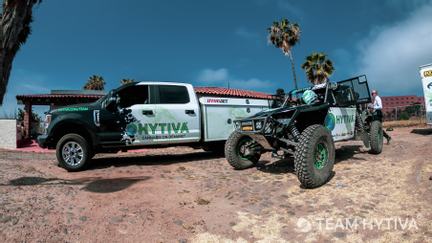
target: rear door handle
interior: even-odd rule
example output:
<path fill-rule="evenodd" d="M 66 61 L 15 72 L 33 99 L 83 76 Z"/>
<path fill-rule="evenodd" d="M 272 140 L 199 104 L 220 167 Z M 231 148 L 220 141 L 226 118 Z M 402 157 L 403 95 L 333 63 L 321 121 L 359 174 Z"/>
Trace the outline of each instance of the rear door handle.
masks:
<path fill-rule="evenodd" d="M 185 114 L 192 115 L 196 114 L 195 113 L 195 111 L 193 110 L 185 110 Z"/>
<path fill-rule="evenodd" d="M 144 115 L 154 115 L 154 112 L 151 110 L 143 110 L 142 113 Z"/>

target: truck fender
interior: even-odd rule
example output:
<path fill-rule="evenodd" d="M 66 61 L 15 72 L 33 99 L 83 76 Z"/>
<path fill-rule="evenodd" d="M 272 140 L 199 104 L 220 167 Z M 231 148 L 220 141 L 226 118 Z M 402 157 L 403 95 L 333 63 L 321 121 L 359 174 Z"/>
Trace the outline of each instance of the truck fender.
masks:
<path fill-rule="evenodd" d="M 97 138 L 94 131 L 92 133 L 92 129 L 93 130 L 89 124 L 81 120 L 74 118 L 63 118 L 63 119 L 56 120 L 54 124 L 52 124 L 51 133 L 52 139 L 54 139 L 54 143 L 57 143 L 57 140 L 63 135 L 69 133 L 76 133 L 81 134 L 91 139 L 91 143 L 94 147 L 97 143 Z"/>

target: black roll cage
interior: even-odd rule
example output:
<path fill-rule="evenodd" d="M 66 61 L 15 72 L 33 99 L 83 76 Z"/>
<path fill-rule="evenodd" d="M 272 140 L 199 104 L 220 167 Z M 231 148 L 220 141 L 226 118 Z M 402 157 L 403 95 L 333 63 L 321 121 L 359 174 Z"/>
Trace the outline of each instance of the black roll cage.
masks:
<path fill-rule="evenodd" d="M 366 75 L 361 75 L 356 77 L 336 82 L 325 82 L 325 88 L 324 103 L 329 103 L 329 96 L 332 95 L 332 99 L 336 102 L 336 98 L 334 96 L 333 92 L 328 92 L 331 90 L 335 90 L 339 87 L 345 83 L 349 83 L 348 88 L 350 88 L 351 95 L 354 97 L 353 101 L 354 101 L 352 105 L 370 103 L 371 101 L 370 92 L 367 80 Z M 318 85 L 301 89 L 297 89 L 291 90 L 285 98 L 282 107 L 286 106 L 291 98 L 292 99 L 293 94 L 296 94 L 304 92 L 307 90 L 318 90 L 324 87 L 317 87 Z M 353 92 L 355 92 L 354 87 L 356 87 L 353 82 L 357 79 L 358 85 L 365 85 L 367 95 L 368 96 L 360 99 L 356 98 Z"/>

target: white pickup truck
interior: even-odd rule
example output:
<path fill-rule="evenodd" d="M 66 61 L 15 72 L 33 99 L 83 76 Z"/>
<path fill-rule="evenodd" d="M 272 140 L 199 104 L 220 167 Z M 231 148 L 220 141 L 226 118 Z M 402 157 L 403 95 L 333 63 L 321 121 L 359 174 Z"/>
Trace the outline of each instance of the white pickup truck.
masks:
<path fill-rule="evenodd" d="M 146 147 L 157 147 L 183 145 L 202 148 L 206 150 L 223 151 L 225 141 L 234 129 L 233 121 L 250 116 L 270 107 L 271 97 L 263 94 L 257 96 L 242 94 L 237 90 L 230 90 L 226 89 L 224 94 L 195 90 L 192 85 L 184 83 L 162 82 L 138 82 L 125 85 L 111 91 L 105 96 L 93 103 L 69 106 L 50 111 L 46 116 L 45 133 L 38 137 L 38 142 L 41 147 L 56 148 L 58 164 L 69 171 L 82 170 L 96 153 L 109 152 L 115 152 Z"/>

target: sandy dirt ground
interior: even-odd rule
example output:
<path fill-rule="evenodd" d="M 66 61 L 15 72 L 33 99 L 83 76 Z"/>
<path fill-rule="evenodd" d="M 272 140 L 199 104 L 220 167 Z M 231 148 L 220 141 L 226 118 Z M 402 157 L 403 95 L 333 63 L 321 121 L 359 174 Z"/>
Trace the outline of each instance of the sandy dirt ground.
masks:
<path fill-rule="evenodd" d="M 311 190 L 302 189 L 293 171 L 292 160 L 278 161 L 267 154 L 262 157 L 260 167 L 242 171 L 233 170 L 223 158 L 206 152 L 181 147 L 151 150 L 141 154 L 133 153 L 124 153 L 113 155 L 98 155 L 86 172 L 69 173 L 54 165 L 55 155 L 51 153 L 0 151 L 0 242 L 317 242 L 335 241 L 346 242 L 376 241 L 391 242 L 432 242 L 432 131 L 423 129 L 399 128 L 391 132 L 393 139 L 391 144 L 385 146 L 382 155 L 371 155 L 358 142 L 349 142 L 337 145 L 337 162 L 334 168 L 334 175 L 327 185 Z"/>

